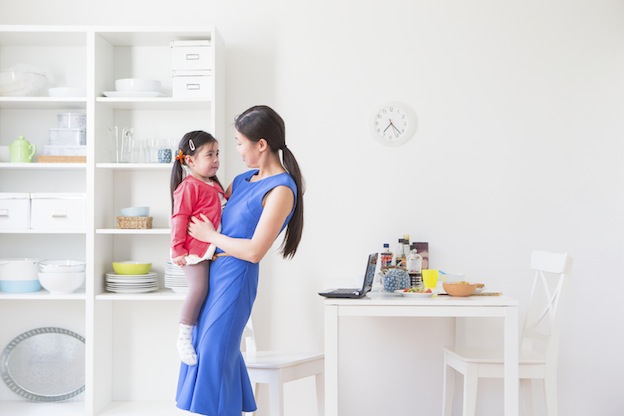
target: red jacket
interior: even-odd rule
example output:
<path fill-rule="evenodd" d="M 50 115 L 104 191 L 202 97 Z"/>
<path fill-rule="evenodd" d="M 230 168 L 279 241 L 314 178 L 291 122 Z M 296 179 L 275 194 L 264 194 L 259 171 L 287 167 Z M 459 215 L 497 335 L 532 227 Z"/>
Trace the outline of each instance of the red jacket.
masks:
<path fill-rule="evenodd" d="M 199 217 L 200 212 L 208 217 L 216 230 L 221 220 L 222 208 L 220 194 L 225 198 L 225 194 L 223 190 L 217 183 L 209 184 L 189 175 L 177 187 L 173 195 L 173 213 L 171 219 L 171 257 L 193 254 L 202 257 L 211 243 L 197 240 L 187 234 L 188 223 L 191 216 Z"/>

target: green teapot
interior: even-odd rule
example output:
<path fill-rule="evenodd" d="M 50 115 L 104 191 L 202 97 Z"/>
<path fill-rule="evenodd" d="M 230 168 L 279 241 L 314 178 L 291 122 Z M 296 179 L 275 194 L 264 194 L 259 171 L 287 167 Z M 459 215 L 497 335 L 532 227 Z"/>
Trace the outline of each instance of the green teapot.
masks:
<path fill-rule="evenodd" d="M 18 139 L 13 142 L 9 145 L 10 155 L 10 161 L 20 163 L 28 163 L 32 162 L 32 159 L 36 152 L 36 146 L 27 141 L 24 136 L 19 136 Z"/>

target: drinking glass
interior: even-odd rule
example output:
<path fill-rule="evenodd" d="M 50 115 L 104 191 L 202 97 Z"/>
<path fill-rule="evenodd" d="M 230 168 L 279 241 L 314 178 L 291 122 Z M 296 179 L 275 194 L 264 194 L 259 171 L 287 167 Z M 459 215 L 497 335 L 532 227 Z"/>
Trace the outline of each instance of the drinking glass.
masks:
<path fill-rule="evenodd" d="M 435 269 L 424 269 L 421 271 L 422 275 L 423 283 L 425 287 L 425 288 L 430 289 L 433 291 L 436 287 L 437 286 L 438 278 L 439 271 Z"/>

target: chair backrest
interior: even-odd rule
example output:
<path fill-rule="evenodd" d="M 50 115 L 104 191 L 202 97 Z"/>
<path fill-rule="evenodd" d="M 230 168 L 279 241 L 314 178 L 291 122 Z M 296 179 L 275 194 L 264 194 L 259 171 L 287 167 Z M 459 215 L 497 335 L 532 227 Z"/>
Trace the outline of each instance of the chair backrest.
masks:
<path fill-rule="evenodd" d="M 252 321 L 251 316 L 247 322 L 247 323 L 242 335 L 245 348 L 245 353 L 248 355 L 254 355 L 257 351 L 255 340 L 255 335 Z"/>
<path fill-rule="evenodd" d="M 547 364 L 556 365 L 558 349 L 559 336 L 562 317 L 561 310 L 561 303 L 565 286 L 571 267 L 571 260 L 566 253 L 552 253 L 541 251 L 532 251 L 531 256 L 531 269 L 535 271 L 522 336 L 522 348 L 545 354 Z"/>

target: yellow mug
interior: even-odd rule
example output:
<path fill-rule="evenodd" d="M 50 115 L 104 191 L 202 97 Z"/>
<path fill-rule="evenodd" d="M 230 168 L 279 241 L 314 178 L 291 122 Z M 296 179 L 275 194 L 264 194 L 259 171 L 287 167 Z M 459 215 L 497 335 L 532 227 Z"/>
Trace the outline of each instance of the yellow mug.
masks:
<path fill-rule="evenodd" d="M 437 285 L 439 272 L 435 269 L 423 269 L 421 272 L 425 288 L 430 289 L 435 289 Z"/>

